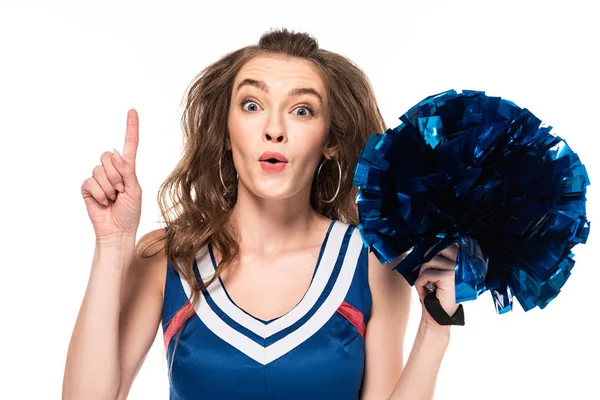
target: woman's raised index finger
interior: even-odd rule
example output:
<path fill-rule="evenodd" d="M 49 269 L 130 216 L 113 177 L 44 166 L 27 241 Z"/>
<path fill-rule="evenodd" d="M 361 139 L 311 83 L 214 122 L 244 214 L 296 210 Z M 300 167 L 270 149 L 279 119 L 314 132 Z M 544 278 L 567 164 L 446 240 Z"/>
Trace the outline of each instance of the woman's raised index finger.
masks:
<path fill-rule="evenodd" d="M 127 122 L 125 142 L 124 146 L 123 157 L 125 161 L 135 167 L 135 162 L 137 150 L 139 139 L 139 120 L 138 115 L 136 110 L 132 108 L 128 111 L 127 118 Z"/>

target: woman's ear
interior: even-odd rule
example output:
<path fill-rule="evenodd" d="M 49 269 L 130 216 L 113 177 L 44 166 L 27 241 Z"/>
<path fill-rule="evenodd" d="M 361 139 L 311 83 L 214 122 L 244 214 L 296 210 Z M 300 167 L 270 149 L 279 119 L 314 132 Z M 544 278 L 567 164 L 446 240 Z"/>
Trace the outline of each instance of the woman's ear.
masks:
<path fill-rule="evenodd" d="M 339 150 L 340 145 L 334 145 L 332 146 L 326 147 L 323 151 L 323 155 L 328 159 L 330 159 L 336 155 Z"/>

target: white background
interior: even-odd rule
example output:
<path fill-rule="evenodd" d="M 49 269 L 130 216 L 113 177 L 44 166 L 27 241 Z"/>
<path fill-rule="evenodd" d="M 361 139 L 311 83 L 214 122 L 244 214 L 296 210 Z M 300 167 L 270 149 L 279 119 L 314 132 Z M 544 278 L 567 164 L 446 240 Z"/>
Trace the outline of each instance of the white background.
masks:
<path fill-rule="evenodd" d="M 369 76 L 388 127 L 398 126 L 398 117 L 422 98 L 449 89 L 475 89 L 511 100 L 553 126 L 582 159 L 593 182 L 588 191 L 588 215 L 593 228 L 587 245 L 575 247 L 576 266 L 562 293 L 544 310 L 522 311 L 518 304 L 510 315 L 496 316 L 489 293 L 466 305 L 467 326 L 453 328 L 452 338 L 439 374 L 435 399 L 532 399 L 599 398 L 598 292 L 599 268 L 596 260 L 598 211 L 598 120 L 600 23 L 594 2 L 460 1 L 333 2 L 329 1 L 268 2 L 263 1 L 175 2 L 31 2 L 2 0 L 0 7 L 0 113 L 2 208 L 0 296 L 2 345 L 0 399 L 59 399 L 67 347 L 87 281 L 94 249 L 94 236 L 80 193 L 81 183 L 90 175 L 102 152 L 115 147 L 122 151 L 127 109 L 136 107 L 141 121 L 137 171 L 144 191 L 142 219 L 138 235 L 161 226 L 156 197 L 158 187 L 176 163 L 181 151 L 180 104 L 186 86 L 200 70 L 229 51 L 257 42 L 262 32 L 281 27 L 312 33 L 323 48 L 341 53 L 356 62 Z M 157 339 L 133 385 L 129 399 L 168 399 L 167 368 L 159 329 Z M 415 292 L 405 352 L 408 357 L 420 315 L 418 299 Z"/>

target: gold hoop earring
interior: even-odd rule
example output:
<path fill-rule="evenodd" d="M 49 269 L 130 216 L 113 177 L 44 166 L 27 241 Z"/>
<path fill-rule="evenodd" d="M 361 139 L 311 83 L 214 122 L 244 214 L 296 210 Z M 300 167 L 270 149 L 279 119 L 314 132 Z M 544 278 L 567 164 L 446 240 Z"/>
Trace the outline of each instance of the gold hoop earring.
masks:
<path fill-rule="evenodd" d="M 225 193 L 229 193 L 230 191 L 226 186 L 224 183 L 221 169 L 222 169 L 221 165 L 222 165 L 221 161 L 225 153 L 223 153 L 223 155 L 219 160 L 219 172 L 221 183 L 225 190 Z M 239 179 L 239 173 L 237 173 L 236 178 L 237 179 Z"/>
<path fill-rule="evenodd" d="M 341 175 L 342 175 L 341 171 L 341 167 L 339 162 L 336 157 L 331 157 L 336 161 L 338 168 L 339 173 L 337 189 L 334 196 L 330 199 L 328 200 L 324 200 L 320 198 L 318 199 L 325 203 L 330 203 L 334 201 L 334 200 L 337 196 L 339 192 L 341 183 Z M 317 174 L 316 183 L 318 187 L 318 180 L 321 169 L 323 165 L 328 159 L 325 159 L 320 165 Z"/>

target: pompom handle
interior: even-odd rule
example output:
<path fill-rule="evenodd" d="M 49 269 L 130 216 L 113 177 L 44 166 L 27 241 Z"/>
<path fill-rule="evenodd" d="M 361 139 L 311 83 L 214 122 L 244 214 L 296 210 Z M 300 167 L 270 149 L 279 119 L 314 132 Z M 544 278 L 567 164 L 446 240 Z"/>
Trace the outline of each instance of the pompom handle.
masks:
<path fill-rule="evenodd" d="M 459 304 L 458 308 L 452 316 L 448 315 L 441 305 L 436 295 L 436 291 L 432 291 L 424 297 L 423 303 L 427 311 L 436 322 L 441 325 L 457 325 L 464 326 L 465 324 L 463 305 Z"/>

